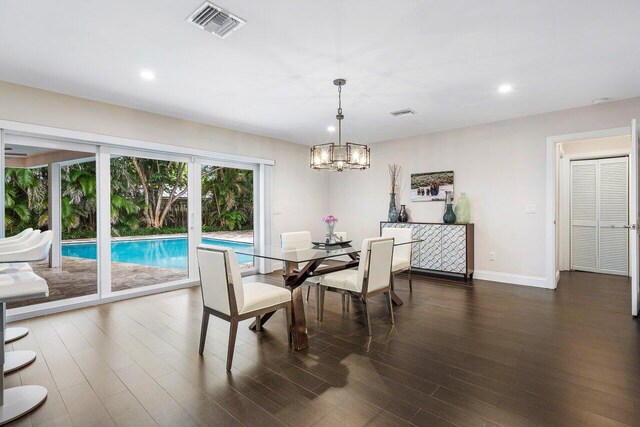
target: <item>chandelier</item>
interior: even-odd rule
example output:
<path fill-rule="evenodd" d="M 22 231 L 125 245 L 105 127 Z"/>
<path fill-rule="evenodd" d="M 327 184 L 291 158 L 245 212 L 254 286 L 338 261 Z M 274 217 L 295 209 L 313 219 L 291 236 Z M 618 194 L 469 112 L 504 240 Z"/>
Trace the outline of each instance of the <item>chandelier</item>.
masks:
<path fill-rule="evenodd" d="M 336 118 L 338 121 L 338 145 L 332 142 L 313 146 L 311 150 L 310 167 L 319 170 L 342 171 L 354 169 L 366 169 L 370 167 L 370 150 L 367 145 L 348 142 L 342 145 L 342 121 L 344 117 L 341 104 L 341 94 L 342 88 L 346 83 L 346 79 L 337 79 L 332 82 L 338 87 L 338 108 Z"/>

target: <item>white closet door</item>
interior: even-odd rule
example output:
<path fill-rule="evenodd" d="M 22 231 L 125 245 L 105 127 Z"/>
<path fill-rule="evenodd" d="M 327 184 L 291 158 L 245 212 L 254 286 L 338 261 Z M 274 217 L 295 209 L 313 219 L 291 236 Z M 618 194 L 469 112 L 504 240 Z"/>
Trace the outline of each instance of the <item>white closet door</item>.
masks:
<path fill-rule="evenodd" d="M 628 231 L 626 227 L 628 223 L 628 157 L 599 160 L 599 187 L 598 191 L 599 203 L 599 272 L 604 273 L 622 275 L 628 275 L 628 261 L 629 257 L 628 246 Z"/>
<path fill-rule="evenodd" d="M 586 271 L 597 272 L 598 265 L 597 199 L 596 195 L 597 179 L 597 160 L 571 161 L 571 269 Z"/>

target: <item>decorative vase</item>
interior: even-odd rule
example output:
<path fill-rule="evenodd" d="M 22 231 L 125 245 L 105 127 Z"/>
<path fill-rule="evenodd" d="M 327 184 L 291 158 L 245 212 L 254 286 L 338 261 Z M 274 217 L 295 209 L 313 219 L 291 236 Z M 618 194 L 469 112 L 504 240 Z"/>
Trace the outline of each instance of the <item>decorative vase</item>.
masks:
<path fill-rule="evenodd" d="M 445 212 L 443 218 L 443 222 L 447 224 L 452 224 L 456 222 L 456 216 L 453 209 L 453 197 L 451 191 L 446 191 L 445 194 L 446 203 L 446 207 Z"/>
<path fill-rule="evenodd" d="M 446 204 L 446 209 L 443 218 L 444 223 L 449 224 L 454 224 L 456 221 L 456 216 L 453 209 L 453 204 Z"/>
<path fill-rule="evenodd" d="M 334 231 L 335 225 L 336 224 L 327 224 L 326 243 L 332 244 L 336 242 L 336 236 Z"/>
<path fill-rule="evenodd" d="M 470 219 L 470 207 L 468 198 L 466 197 L 466 193 L 461 193 L 460 197 L 457 202 L 454 209 L 456 218 L 456 222 L 460 224 L 469 224 L 471 220 Z"/>
<path fill-rule="evenodd" d="M 401 207 L 400 211 L 398 215 L 398 221 L 401 222 L 408 222 L 408 214 L 405 207 L 407 205 L 401 205 Z"/>
<path fill-rule="evenodd" d="M 388 216 L 388 220 L 391 222 L 397 222 L 398 220 L 398 213 L 396 207 L 396 194 L 394 193 L 390 193 L 390 198 Z"/>

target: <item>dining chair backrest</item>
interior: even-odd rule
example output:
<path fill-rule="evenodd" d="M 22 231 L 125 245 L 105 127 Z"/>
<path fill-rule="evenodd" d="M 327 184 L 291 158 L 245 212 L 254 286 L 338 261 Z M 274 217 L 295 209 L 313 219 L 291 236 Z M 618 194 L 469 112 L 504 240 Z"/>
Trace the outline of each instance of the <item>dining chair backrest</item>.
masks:
<path fill-rule="evenodd" d="M 378 237 L 376 238 L 368 238 L 363 241 L 360 256 L 357 278 L 357 285 L 360 290 L 364 292 L 364 281 L 367 280 L 367 287 L 366 291 L 370 292 L 390 286 L 392 261 L 394 246 L 394 238 Z"/>
<path fill-rule="evenodd" d="M 0 253 L 16 252 L 34 246 L 40 239 L 41 230 L 35 230 L 22 239 L 15 241 L 6 242 L 5 244 L 0 244 Z"/>
<path fill-rule="evenodd" d="M 406 261 L 411 261 L 412 250 L 412 246 L 409 242 L 412 240 L 413 228 L 399 228 L 383 227 L 381 235 L 383 237 L 393 237 L 395 240 L 394 254 L 393 256 L 395 260 Z M 401 244 L 406 243 L 408 244 Z"/>
<path fill-rule="evenodd" d="M 244 290 L 239 266 L 236 258 L 235 251 L 231 248 L 204 244 L 198 246 L 197 255 L 199 268 L 203 301 L 203 305 L 226 315 L 232 315 L 232 306 L 236 313 L 240 311 L 244 304 Z"/>
<path fill-rule="evenodd" d="M 288 251 L 292 251 L 304 249 L 308 249 L 312 247 L 312 242 L 311 233 L 307 231 L 299 231 L 297 232 L 287 232 L 281 233 L 281 246 L 284 250 Z M 298 263 L 296 268 L 302 269 L 305 264 L 303 263 Z"/>
<path fill-rule="evenodd" d="M 25 240 L 34 232 L 33 228 L 28 228 L 15 235 L 0 239 L 0 246 L 10 245 L 13 244 L 21 242 Z"/>

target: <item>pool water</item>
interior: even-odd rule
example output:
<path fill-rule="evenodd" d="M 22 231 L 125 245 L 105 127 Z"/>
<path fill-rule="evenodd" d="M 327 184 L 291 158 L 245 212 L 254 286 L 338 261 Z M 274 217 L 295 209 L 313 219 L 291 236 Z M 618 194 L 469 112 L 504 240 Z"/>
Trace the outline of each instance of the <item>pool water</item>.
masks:
<path fill-rule="evenodd" d="M 125 263 L 186 270 L 188 266 L 188 244 L 186 236 L 177 238 L 159 238 L 111 241 L 111 257 L 113 262 Z M 97 252 L 96 241 L 86 243 L 62 243 L 62 256 L 90 259 L 97 259 Z M 202 238 L 202 243 L 233 248 L 237 250 L 251 248 L 253 244 L 208 238 Z M 251 256 L 237 254 L 237 259 L 240 264 L 253 262 Z"/>

